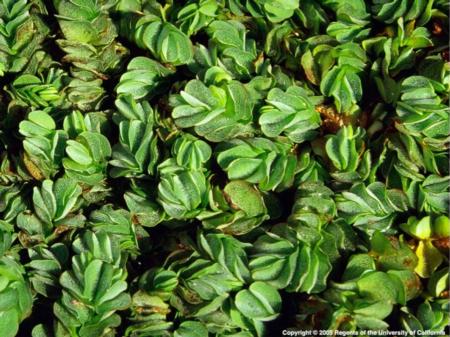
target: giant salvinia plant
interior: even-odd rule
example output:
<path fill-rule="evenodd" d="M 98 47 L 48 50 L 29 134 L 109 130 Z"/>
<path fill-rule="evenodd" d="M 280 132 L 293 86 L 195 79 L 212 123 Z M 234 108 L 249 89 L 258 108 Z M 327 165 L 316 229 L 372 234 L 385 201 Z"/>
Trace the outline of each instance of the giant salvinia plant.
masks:
<path fill-rule="evenodd" d="M 450 88 L 448 2 L 440 0 L 307 0 L 169 0 L 0 0 L 0 169 L 0 337 L 265 337 L 319 331 L 366 336 L 401 331 L 438 336 L 447 335 L 450 315 L 448 268 L 450 190 L 448 109 Z"/>

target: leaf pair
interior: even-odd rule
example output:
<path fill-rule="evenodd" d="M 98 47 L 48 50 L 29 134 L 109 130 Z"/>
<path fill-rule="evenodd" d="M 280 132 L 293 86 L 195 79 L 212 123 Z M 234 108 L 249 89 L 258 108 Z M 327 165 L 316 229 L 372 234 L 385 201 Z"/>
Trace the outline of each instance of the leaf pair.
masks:
<path fill-rule="evenodd" d="M 336 135 L 333 135 L 328 138 L 325 149 L 328 157 L 331 161 L 335 171 L 331 173 L 332 177 L 341 182 L 349 182 L 353 183 L 359 181 L 363 181 L 374 175 L 375 172 L 371 166 L 372 165 L 371 154 L 369 150 L 366 150 L 365 139 L 365 130 L 357 127 L 355 131 L 350 124 L 341 128 Z"/>
<path fill-rule="evenodd" d="M 119 128 L 119 143 L 114 146 L 112 150 L 112 159 L 109 163 L 114 167 L 111 171 L 112 177 L 127 176 L 139 176 L 145 174 L 154 174 L 156 164 L 159 158 L 159 154 L 157 150 L 157 138 L 154 131 L 154 111 L 147 102 L 137 103 L 131 95 L 120 95 L 116 101 L 116 105 L 120 114 L 116 115 Z"/>
<path fill-rule="evenodd" d="M 207 27 L 207 31 L 210 37 L 210 41 L 214 43 L 218 46 L 220 60 L 226 70 L 234 74 L 236 78 L 248 78 L 254 71 L 254 63 L 253 63 L 257 56 L 255 41 L 247 37 L 247 31 L 244 25 L 237 21 L 232 20 L 228 21 L 214 21 Z"/>
<path fill-rule="evenodd" d="M 106 172 L 107 161 L 111 155 L 111 148 L 108 139 L 100 133 L 88 131 L 84 131 L 76 139 L 67 141 L 66 153 L 69 156 L 63 159 L 63 165 L 68 176 L 78 181 L 88 185 L 94 185 L 99 184 L 104 180 Z"/>
<path fill-rule="evenodd" d="M 26 154 L 24 158 L 24 163 L 31 175 L 37 179 L 50 178 L 57 172 L 61 165 L 65 147 L 68 137 L 67 133 L 61 130 L 56 130 L 56 124 L 52 117 L 43 111 L 33 111 L 28 114 L 28 119 L 21 122 L 19 126 L 19 132 L 25 137 L 23 144 Z"/>
<path fill-rule="evenodd" d="M 14 337 L 18 332 L 20 323 L 31 314 L 32 304 L 33 300 L 31 290 L 28 285 L 23 276 L 24 272 L 23 267 L 15 261 L 9 257 L 4 256 L 0 258 L 0 279 L 2 286 L 0 292 L 1 301 L 0 314 L 1 321 L 0 326 L 0 335 L 7 337 Z"/>
<path fill-rule="evenodd" d="M 25 212 L 20 214 L 17 219 L 17 225 L 25 232 L 27 236 L 20 239 L 25 243 L 29 240 L 47 241 L 53 239 L 58 235 L 58 231 L 64 232 L 67 228 L 74 227 L 81 227 L 84 223 L 84 219 L 83 215 L 74 213 L 80 205 L 80 197 L 82 190 L 75 180 L 68 178 L 60 178 L 55 183 L 50 180 L 43 181 L 41 188 L 35 187 L 33 190 L 33 203 L 34 213 Z"/>
<path fill-rule="evenodd" d="M 141 16 L 129 11 L 124 8 L 121 12 L 123 23 L 121 26 L 120 33 L 136 43 L 140 48 L 149 50 L 155 58 L 164 63 L 169 63 L 175 66 L 182 65 L 190 62 L 193 56 L 193 50 L 191 41 L 186 34 L 181 31 L 178 27 L 167 21 L 163 20 L 156 16 L 150 13 L 141 17 Z"/>

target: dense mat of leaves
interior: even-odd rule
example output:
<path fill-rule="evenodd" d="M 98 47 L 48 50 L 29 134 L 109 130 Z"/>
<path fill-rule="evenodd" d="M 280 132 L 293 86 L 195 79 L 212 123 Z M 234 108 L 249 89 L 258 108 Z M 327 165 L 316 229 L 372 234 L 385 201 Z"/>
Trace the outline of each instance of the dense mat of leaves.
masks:
<path fill-rule="evenodd" d="M 449 321 L 449 166 L 448 162 L 450 69 L 448 47 L 448 2 L 439 0 L 200 0 L 178 1 L 134 0 L 0 0 L 0 309 L 0 336 L 67 337 L 149 336 L 198 337 L 223 337 L 280 336 L 283 330 L 333 329 L 340 330 L 430 330 L 441 336 Z"/>

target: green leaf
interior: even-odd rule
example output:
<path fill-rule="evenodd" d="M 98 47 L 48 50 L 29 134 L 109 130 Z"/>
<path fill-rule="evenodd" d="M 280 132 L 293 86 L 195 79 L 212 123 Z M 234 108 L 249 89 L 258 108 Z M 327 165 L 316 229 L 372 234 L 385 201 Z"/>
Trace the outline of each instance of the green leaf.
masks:
<path fill-rule="evenodd" d="M 94 298 L 96 290 L 98 285 L 101 281 L 101 274 L 103 265 L 102 261 L 98 260 L 94 260 L 87 266 L 84 272 L 84 281 L 85 285 L 83 294 L 90 302 Z"/>
<path fill-rule="evenodd" d="M 368 271 L 372 271 L 376 270 L 375 262 L 373 258 L 367 254 L 356 254 L 351 256 L 348 262 L 342 278 L 344 281 L 353 280 L 358 278 Z"/>
<path fill-rule="evenodd" d="M 186 321 L 182 323 L 181 323 L 179 327 L 174 333 L 174 337 L 207 337 L 208 335 L 208 331 L 207 329 L 202 323 L 193 321 Z"/>
<path fill-rule="evenodd" d="M 228 196 L 233 206 L 238 208 L 244 211 L 250 217 L 259 215 L 266 212 L 266 208 L 263 200 L 259 192 L 255 189 L 249 184 L 245 182 L 241 181 L 232 181 L 226 185 L 224 189 L 224 193 Z"/>
<path fill-rule="evenodd" d="M 277 317 L 281 308 L 281 297 L 276 289 L 263 282 L 255 282 L 250 285 L 249 289 L 241 290 L 236 296 L 236 306 L 241 313 L 250 318 L 264 321 L 271 320 Z"/>
<path fill-rule="evenodd" d="M 365 297 L 371 300 L 380 301 L 385 301 L 388 303 L 393 304 L 397 303 L 398 293 L 395 283 L 389 277 L 386 273 L 376 271 L 372 271 L 365 274 L 357 281 L 357 286 L 360 294 Z M 379 288 L 380 284 L 383 284 L 383 292 Z"/>
<path fill-rule="evenodd" d="M 70 140 L 67 142 L 68 146 L 66 149 L 66 151 L 68 155 L 72 160 L 81 165 L 90 165 L 93 161 L 90 154 L 88 149 L 86 147 L 79 143 L 75 141 Z"/>
<path fill-rule="evenodd" d="M 429 215 L 419 220 L 417 218 L 413 217 L 408 218 L 407 224 L 402 224 L 401 227 L 404 231 L 413 236 L 419 239 L 424 240 L 429 239 L 432 234 L 431 219 Z"/>

